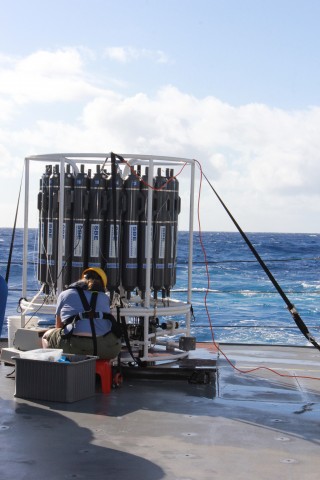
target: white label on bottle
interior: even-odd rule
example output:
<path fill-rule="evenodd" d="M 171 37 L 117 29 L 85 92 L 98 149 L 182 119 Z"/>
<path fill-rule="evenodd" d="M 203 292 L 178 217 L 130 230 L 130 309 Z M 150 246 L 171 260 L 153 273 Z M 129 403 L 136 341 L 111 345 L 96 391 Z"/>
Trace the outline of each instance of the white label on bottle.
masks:
<path fill-rule="evenodd" d="M 82 256 L 83 246 L 83 224 L 80 224 L 76 223 L 74 227 L 74 242 L 73 255 L 76 257 L 80 257 Z"/>
<path fill-rule="evenodd" d="M 65 237 L 66 231 L 66 224 L 64 221 L 62 231 L 62 255 L 65 256 L 65 252 L 66 244 L 65 239 L 66 241 Z"/>
<path fill-rule="evenodd" d="M 160 230 L 159 247 L 159 259 L 164 259 L 165 257 L 165 252 L 166 234 L 166 226 L 160 226 Z"/>
<path fill-rule="evenodd" d="M 114 229 L 114 225 L 111 225 L 110 228 L 109 247 L 109 257 L 112 258 L 116 258 L 118 253 L 118 243 L 119 229 L 119 225 L 116 225 L 116 230 Z M 116 235 L 114 233 L 115 231 Z"/>
<path fill-rule="evenodd" d="M 45 236 L 44 227 L 44 222 L 41 222 L 41 246 L 40 253 L 43 254 L 45 253 L 45 249 L 44 240 Z"/>
<path fill-rule="evenodd" d="M 90 256 L 93 257 L 99 257 L 100 237 L 100 228 L 99 224 L 91 224 L 91 233 L 90 252 Z"/>
<path fill-rule="evenodd" d="M 136 225 L 130 225 L 129 228 L 129 258 L 137 258 L 137 238 L 138 226 Z"/>
<path fill-rule="evenodd" d="M 53 251 L 53 222 L 48 222 L 48 230 L 47 247 L 47 253 L 48 255 L 52 255 Z"/>

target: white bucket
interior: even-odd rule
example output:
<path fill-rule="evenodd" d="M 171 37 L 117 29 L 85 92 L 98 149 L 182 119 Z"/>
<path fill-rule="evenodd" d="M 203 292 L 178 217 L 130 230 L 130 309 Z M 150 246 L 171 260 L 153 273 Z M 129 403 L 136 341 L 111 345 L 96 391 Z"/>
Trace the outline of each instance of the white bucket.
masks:
<path fill-rule="evenodd" d="M 14 340 L 15 334 L 18 328 L 21 328 L 21 316 L 10 316 L 7 318 L 8 330 L 8 347 L 14 347 Z"/>

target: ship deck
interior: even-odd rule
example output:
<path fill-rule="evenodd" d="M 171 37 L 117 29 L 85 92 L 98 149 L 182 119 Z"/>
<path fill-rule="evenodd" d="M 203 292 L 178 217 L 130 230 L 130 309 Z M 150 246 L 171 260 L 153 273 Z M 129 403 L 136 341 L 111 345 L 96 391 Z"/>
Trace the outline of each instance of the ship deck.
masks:
<path fill-rule="evenodd" d="M 195 352 L 205 359 L 216 359 L 216 372 L 211 383 L 189 383 L 185 376 L 165 375 L 126 375 L 122 386 L 107 395 L 96 393 L 93 397 L 73 403 L 45 402 L 14 397 L 15 383 L 12 366 L 0 364 L 1 447 L 0 452 L 0 479 L 5 480 L 80 479 L 207 480 L 222 478 L 226 480 L 249 479 L 270 480 L 270 478 L 315 480 L 319 478 L 320 462 L 320 379 L 320 356 L 320 352 L 312 347 L 298 347 L 224 344 L 220 348 L 236 368 L 244 371 L 258 367 L 262 368 L 249 373 L 241 373 L 233 368 L 222 353 L 217 357 L 210 344 L 200 344 Z"/>

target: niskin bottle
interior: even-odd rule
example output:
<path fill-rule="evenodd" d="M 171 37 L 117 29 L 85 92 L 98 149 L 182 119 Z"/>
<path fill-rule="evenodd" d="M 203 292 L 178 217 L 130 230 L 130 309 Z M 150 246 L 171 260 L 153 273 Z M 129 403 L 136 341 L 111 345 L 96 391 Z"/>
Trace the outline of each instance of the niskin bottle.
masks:
<path fill-rule="evenodd" d="M 130 174 L 125 180 L 123 185 L 124 189 L 123 221 L 122 244 L 122 285 L 127 294 L 127 298 L 130 299 L 130 292 L 136 288 L 138 284 L 138 253 L 139 231 L 139 213 L 140 191 L 140 182 L 138 176 L 133 169 Z"/>
<path fill-rule="evenodd" d="M 96 172 L 90 180 L 89 207 L 89 224 L 88 247 L 88 265 L 91 267 L 101 267 L 105 262 L 104 252 L 105 250 L 105 237 L 104 233 L 107 208 L 107 193 L 106 188 L 107 178 L 106 173 L 100 170 L 100 165 L 96 165 Z"/>
<path fill-rule="evenodd" d="M 69 163 L 66 167 L 66 170 L 64 180 L 64 198 L 63 231 L 62 265 L 62 279 L 63 289 L 71 283 L 71 272 L 72 250 L 73 226 L 74 185 L 74 175 L 70 172 L 70 167 Z"/>
<path fill-rule="evenodd" d="M 153 234 L 154 238 L 153 247 L 153 280 L 154 298 L 157 299 L 157 292 L 164 289 L 165 277 L 166 246 L 168 239 L 168 194 L 166 189 L 167 185 L 167 181 L 166 177 L 161 175 L 161 168 L 158 168 L 158 173 L 156 177 L 154 186 L 155 188 L 153 199 Z"/>
<path fill-rule="evenodd" d="M 80 171 L 76 176 L 74 182 L 74 203 L 73 226 L 72 257 L 71 280 L 72 283 L 79 279 L 83 271 L 87 265 L 88 225 L 89 203 L 89 178 L 84 169 L 84 165 L 80 165 Z"/>
<path fill-rule="evenodd" d="M 148 200 L 148 190 L 154 186 L 148 186 L 148 167 L 146 167 L 145 172 L 141 179 L 140 186 L 140 195 L 139 218 L 139 233 L 138 256 L 138 262 L 139 266 L 138 271 L 138 289 L 140 290 L 142 299 L 145 298 L 146 284 L 146 275 L 147 257 L 148 247 L 149 249 L 147 234 L 147 222 Z M 152 264 L 153 246 L 152 248 L 153 240 L 153 225 L 151 225 L 151 256 L 150 263 L 151 261 L 150 270 L 150 285 L 152 289 Z"/>
<path fill-rule="evenodd" d="M 41 284 L 45 284 L 44 291 L 45 293 L 49 293 L 49 289 L 47 283 L 47 244 L 48 222 L 48 213 L 49 195 L 48 191 L 49 187 L 49 180 L 52 173 L 52 165 L 46 165 L 44 174 L 40 180 L 40 190 L 38 196 L 39 224 L 39 236 L 38 234 L 39 241 L 38 250 L 39 254 L 38 269 L 38 279 Z"/>
<path fill-rule="evenodd" d="M 59 210 L 59 192 L 60 178 L 59 165 L 55 165 L 52 170 L 52 173 L 49 179 L 48 198 L 48 212 L 47 235 L 47 273 L 46 282 L 51 292 L 56 290 L 58 272 L 57 269 L 58 243 Z"/>
<path fill-rule="evenodd" d="M 164 283 L 165 295 L 169 298 L 171 288 L 175 285 L 176 279 L 176 266 L 177 242 L 178 216 L 180 212 L 180 208 L 179 185 L 178 181 L 174 175 L 174 171 L 167 169 L 166 172 L 166 177 L 168 181 L 166 189 L 168 195 L 167 208 L 167 235 L 165 259 Z"/>
<path fill-rule="evenodd" d="M 121 252 L 120 248 L 121 228 L 122 201 L 123 191 L 123 180 L 120 172 L 117 169 L 107 180 L 107 211 L 105 227 L 106 248 L 104 254 L 105 262 L 103 267 L 107 274 L 108 280 L 108 288 L 112 295 L 120 286 L 120 270 Z"/>

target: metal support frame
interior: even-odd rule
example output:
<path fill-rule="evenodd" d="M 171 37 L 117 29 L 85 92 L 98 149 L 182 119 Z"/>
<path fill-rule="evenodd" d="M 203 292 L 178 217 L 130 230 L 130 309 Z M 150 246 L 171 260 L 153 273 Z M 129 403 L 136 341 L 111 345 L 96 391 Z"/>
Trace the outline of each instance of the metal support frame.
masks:
<path fill-rule="evenodd" d="M 165 304 L 160 301 L 156 302 L 151 296 L 151 290 L 150 277 L 152 252 L 151 248 L 152 242 L 152 206 L 153 192 L 152 188 L 148 188 L 147 233 L 148 245 L 146 261 L 146 291 L 144 303 L 139 306 L 132 306 L 121 308 L 120 314 L 128 319 L 134 317 L 141 317 L 145 318 L 144 325 L 143 356 L 142 361 L 155 361 L 155 355 L 149 356 L 150 340 L 155 334 L 149 334 L 149 318 L 156 314 L 162 316 L 185 316 L 186 328 L 169 331 L 170 334 L 190 336 L 190 327 L 191 315 L 190 311 L 192 296 L 192 277 L 193 243 L 194 198 L 195 164 L 194 160 L 184 158 L 152 155 L 124 154 L 118 154 L 131 165 L 135 164 L 148 166 L 148 184 L 152 185 L 153 180 L 154 168 L 167 166 L 182 165 L 186 163 L 191 166 L 190 185 L 189 228 L 188 288 L 187 293 L 187 302 L 179 302 L 171 299 Z M 62 256 L 64 196 L 60 194 L 64 191 L 64 177 L 65 163 L 69 163 L 76 174 L 79 170 L 78 163 L 91 164 L 96 164 L 110 158 L 112 154 L 90 153 L 67 153 L 65 154 L 50 154 L 25 157 L 25 190 L 24 223 L 23 267 L 22 288 L 22 295 L 25 299 L 27 295 L 27 269 L 28 245 L 29 197 L 30 167 L 30 161 L 43 162 L 55 162 L 60 164 L 59 226 L 58 239 L 58 271 L 62 271 Z M 22 309 L 21 326 L 24 327 L 25 323 L 24 319 L 26 312 L 31 313 L 39 309 L 43 314 L 54 313 L 55 309 L 55 303 L 44 305 L 39 301 L 30 302 L 22 300 L 21 305 Z M 158 360 L 171 360 L 187 356 L 189 352 L 175 351 L 174 354 L 166 353 Z M 62 278 L 59 278 L 57 284 L 57 295 L 62 291 Z M 164 332 L 157 332 L 157 335 L 165 336 Z"/>

